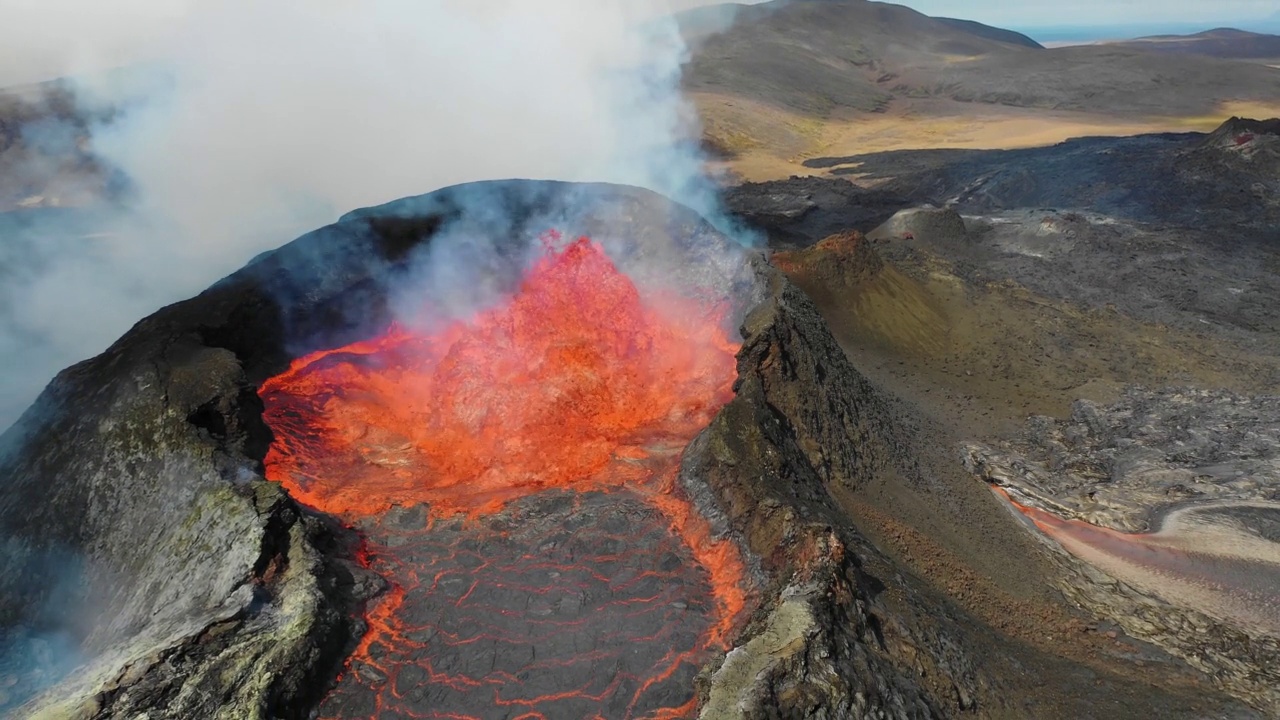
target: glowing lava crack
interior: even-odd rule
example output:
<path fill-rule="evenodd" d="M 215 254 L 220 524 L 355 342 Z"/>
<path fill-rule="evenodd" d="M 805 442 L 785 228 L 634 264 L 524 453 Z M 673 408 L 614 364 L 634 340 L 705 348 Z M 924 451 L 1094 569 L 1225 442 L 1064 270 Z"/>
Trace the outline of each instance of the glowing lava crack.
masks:
<path fill-rule="evenodd" d="M 267 456 L 267 474 L 301 502 L 340 517 L 366 533 L 369 566 L 390 579 L 394 588 L 367 611 L 369 629 L 320 712 L 325 717 L 559 718 L 580 717 L 685 717 L 694 709 L 692 678 L 711 653 L 722 649 L 744 606 L 742 560 L 734 544 L 713 538 L 708 525 L 675 486 L 680 451 L 732 395 L 736 347 L 724 328 L 728 309 L 684 299 L 644 297 L 598 245 L 584 238 L 558 248 L 559 236 L 548 235 L 545 252 L 506 303 L 428 334 L 396 325 L 375 339 L 302 357 L 259 389 L 276 438 Z"/>

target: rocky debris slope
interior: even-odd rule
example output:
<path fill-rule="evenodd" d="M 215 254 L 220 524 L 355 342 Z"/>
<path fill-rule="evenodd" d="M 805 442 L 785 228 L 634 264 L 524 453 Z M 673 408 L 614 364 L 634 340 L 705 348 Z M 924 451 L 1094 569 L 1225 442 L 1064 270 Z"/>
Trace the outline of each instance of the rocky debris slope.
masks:
<path fill-rule="evenodd" d="M 1240 245 L 1196 244 L 1204 238 L 1168 237 L 1094 214 L 1020 210 L 975 219 L 944 210 L 925 211 L 949 222 L 921 226 L 917 238 L 903 239 L 900 225 L 871 233 L 881 240 L 864 247 L 853 233 L 818 240 L 804 250 L 777 250 L 771 260 L 813 298 L 846 351 L 879 387 L 890 388 L 925 413 L 935 413 L 950 431 L 930 430 L 926 419 L 919 432 L 936 432 L 940 447 L 950 448 L 961 431 L 969 438 L 977 427 L 991 433 L 1021 425 L 1028 414 L 1068 413 L 1074 397 L 1114 398 L 1115 389 L 1132 382 L 1186 382 L 1184 375 L 1215 384 L 1228 375 L 1244 383 L 1264 382 L 1266 373 L 1230 344 L 1207 334 L 1189 337 L 1165 327 L 1142 325 L 1099 302 L 1095 311 L 1029 292 L 1009 275 L 1077 300 L 1106 295 L 1099 280 L 1132 254 L 1139 254 L 1141 267 L 1169 268 L 1144 279 L 1140 268 L 1113 281 L 1129 285 L 1119 304 L 1195 327 L 1205 325 L 1164 298 L 1213 276 L 1233 274 Z M 1099 683 L 1099 674 L 1086 674 L 1080 704 L 1069 710 L 1026 704 L 1013 711 L 1013 717 L 1085 716 L 1097 711 L 1097 697 L 1109 697 L 1108 717 L 1182 714 L 1197 717 L 1250 717 L 1250 713 L 1226 704 L 1189 709 L 1189 697 L 1212 698 L 1205 673 L 1258 707 L 1271 707 L 1256 676 L 1223 668 L 1258 667 L 1265 655 L 1251 648 L 1233 655 L 1231 644 L 1247 635 L 1205 614 L 1173 607 L 1161 598 L 1055 551 L 1041 563 L 1040 544 L 955 462 L 952 452 L 942 451 L 921 481 L 893 480 L 853 498 L 846 507 L 883 547 L 893 548 L 898 567 L 910 564 L 969 608 L 1026 643 L 1066 657 L 1085 658 L 1092 673 L 1106 667 L 1143 676 L 1132 710 L 1119 706 L 1120 688 Z M 1212 621 L 1220 630 L 1215 648 L 1196 655 L 1191 642 L 1173 656 L 1142 640 L 1157 626 L 1192 629 Z M 871 289 L 892 272 L 909 280 L 889 302 L 870 304 Z M 1057 698 L 1072 697 L 1070 668 L 1034 670 L 1038 677 L 1052 678 Z M 1052 618 L 1064 594 L 1071 602 L 1059 608 L 1065 614 L 1086 607 L 1104 619 L 1058 625 Z M 982 658 L 1014 657 L 1024 674 L 1036 661 L 1023 650 L 992 645 Z M 908 329 L 931 329 L 942 350 L 931 352 L 904 333 Z M 1118 593 L 1110 602 L 1116 613 L 1141 620 L 1120 627 L 1112 623 L 1105 605 L 1087 598 Z M 867 333 L 878 306 L 897 335 Z M 1022 595 L 1010 599 L 1003 590 L 1029 586 L 1045 594 L 1044 606 Z M 808 190 L 792 180 L 771 184 L 771 191 L 783 197 L 792 185 L 799 197 Z M 907 311 L 920 304 L 942 310 L 936 315 Z M 953 552 L 965 569 L 958 574 L 945 560 Z M 1025 691 L 1010 687 L 1003 697 L 1026 697 Z M 1095 257 L 1093 274 L 1082 272 L 1091 253 Z M 916 444 L 917 458 L 931 458 L 927 448 Z M 991 678 L 992 667 L 983 664 L 978 676 Z M 985 588 L 977 575 L 1003 585 Z M 904 297 L 926 302 L 903 304 Z"/>
<path fill-rule="evenodd" d="M 829 313 L 826 319 L 836 333 L 844 338 L 867 344 L 899 349 L 911 348 L 927 352 L 938 352 L 944 349 L 949 331 L 948 322 L 939 303 L 918 284 L 883 262 L 868 238 L 857 232 L 846 232 L 830 236 L 804 249 L 774 252 L 770 259 L 820 307 L 840 308 L 840 314 Z"/>
<path fill-rule="evenodd" d="M 1105 407 L 1079 400 L 1067 420 L 1033 416 L 1019 439 L 996 445 L 969 443 L 964 450 L 964 463 L 977 478 L 999 487 L 1022 505 L 1136 535 L 1133 542 L 1064 524 L 1068 537 L 1094 538 L 1059 557 L 1067 571 L 1061 590 L 1081 605 L 1120 624 L 1134 636 L 1157 643 L 1209 674 L 1225 689 L 1270 712 L 1280 711 L 1280 633 L 1276 630 L 1273 601 L 1280 556 L 1280 533 L 1276 532 L 1280 495 L 1280 399 L 1204 390 L 1144 390 L 1132 387 L 1119 403 Z M 1152 547 L 1136 553 L 1123 549 L 1131 542 Z M 1188 584 L 1206 584 L 1208 592 L 1189 590 Z M 1243 616 L 1263 618 L 1261 626 L 1241 620 Z M 1053 538 L 1055 525 L 1036 524 Z M 1101 542 L 1105 549 L 1098 555 L 1087 546 Z M 1096 565 L 1110 561 L 1107 572 Z"/>
<path fill-rule="evenodd" d="M 881 483 L 936 483 L 919 464 L 924 436 L 899 403 L 883 395 L 843 356 L 810 298 L 773 272 L 768 272 L 768 294 L 744 321 L 736 397 L 686 452 L 683 478 L 690 493 L 740 536 L 759 562 L 766 588 L 759 611 L 722 663 L 707 668 L 701 717 L 1079 717 L 1095 710 L 1098 693 L 1113 693 L 1108 717 L 1148 717 L 1154 707 L 1168 717 L 1258 717 L 1248 709 L 1200 688 L 1194 701 L 1180 692 L 1144 685 L 1135 692 L 1096 667 L 1080 668 L 1030 652 L 1023 643 L 1004 638 L 906 569 L 899 557 L 889 557 L 850 520 L 843 501 Z M 860 256 L 853 236 L 826 240 L 846 259 Z M 1030 676 L 1055 699 L 1030 702 L 1024 680 Z M 1072 697 L 1077 679 L 1089 689 L 1084 697 Z"/>
<path fill-rule="evenodd" d="M 1198 179 L 1213 177 L 1226 171 L 1241 179 L 1236 181 L 1253 196 L 1264 203 L 1264 208 L 1273 209 L 1280 204 L 1280 119 L 1258 120 L 1233 117 L 1203 139 L 1197 148 L 1188 154 L 1180 169 Z"/>
<path fill-rule="evenodd" d="M 1206 137 L 1201 144 L 1202 149 L 1232 150 L 1247 158 L 1252 157 L 1263 151 L 1275 159 L 1277 145 L 1280 141 L 1280 117 L 1267 120 L 1257 120 L 1233 116 Z"/>
<path fill-rule="evenodd" d="M 31 640 L 3 650 L 6 667 L 34 670 L 29 658 L 45 658 L 44 678 L 18 677 L 25 696 L 62 680 L 20 708 L 5 708 L 18 717 L 83 718 L 137 717 L 180 718 L 303 717 L 330 675 L 346 641 L 355 582 L 343 564 L 326 554 L 341 537 L 325 523 L 305 516 L 279 488 L 262 480 L 260 460 L 270 440 L 255 389 L 265 370 L 286 361 L 284 319 L 291 314 L 300 322 L 332 309 L 335 298 L 353 295 L 385 265 L 386 240 L 365 228 L 328 229 L 258 262 L 192 300 L 171 306 L 142 321 L 103 354 L 62 372 L 16 425 L 0 438 L 0 475 L 7 483 L 0 505 L 0 626 Z M 301 256 L 343 257 L 342 265 L 315 269 L 310 298 L 279 299 Z"/>
<path fill-rule="evenodd" d="M 1165 228 L 1115 219 L 1095 212 L 1025 209 L 964 216 L 965 232 L 916 233 L 912 239 L 884 244 L 880 250 L 896 261 L 919 249 L 946 258 L 963 278 L 976 286 L 1013 281 L 1038 294 L 1093 310 L 1117 313 L 1140 322 L 1171 327 L 1200 338 L 1208 345 L 1223 341 L 1258 353 L 1273 354 L 1280 336 L 1280 316 L 1271 300 L 1280 290 L 1280 281 L 1273 269 L 1280 256 L 1263 233 L 1254 238 L 1211 226 L 1186 229 Z M 1252 375 L 1261 386 L 1280 379 L 1270 373 L 1256 370 L 1240 373 L 1242 377 Z"/>

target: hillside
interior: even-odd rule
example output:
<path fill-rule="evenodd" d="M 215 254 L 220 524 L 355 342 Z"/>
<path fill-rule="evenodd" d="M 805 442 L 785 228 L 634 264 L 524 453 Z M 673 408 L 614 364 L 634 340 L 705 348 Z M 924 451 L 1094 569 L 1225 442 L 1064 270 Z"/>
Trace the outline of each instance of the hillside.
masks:
<path fill-rule="evenodd" d="M 863 0 L 794 0 L 695 14 L 700 32 L 683 83 L 703 116 L 706 144 L 733 160 L 730 168 L 748 180 L 784 176 L 797 171 L 796 161 L 811 156 L 926 147 L 1030 147 L 1082 135 L 1128 135 L 1146 131 L 1209 131 L 1230 114 L 1270 115 L 1280 104 L 1280 73 L 1264 65 L 1188 54 L 1159 54 L 1128 46 L 1104 45 L 1044 49 L 1020 34 L 972 23 L 927 16 L 906 7 Z M 727 27 L 721 33 L 707 34 L 712 16 Z"/>
<path fill-rule="evenodd" d="M 975 21 L 955 18 L 935 17 L 934 19 L 952 27 L 986 39 L 1036 49 L 1042 49 L 1045 47 L 1025 34 L 1011 30 L 986 25 Z"/>
<path fill-rule="evenodd" d="M 1280 61 L 1280 35 L 1252 32 L 1231 28 L 1220 28 L 1189 35 L 1157 35 L 1109 44 L 1116 46 L 1167 54 L 1201 55 L 1218 58 Z"/>
<path fill-rule="evenodd" d="M 935 19 L 905 7 L 857 0 L 838 2 L 804 0 L 744 7 L 737 12 L 729 29 L 703 43 L 686 71 L 686 87 L 694 92 L 732 93 L 762 100 L 778 107 L 813 114 L 824 114 L 840 107 L 870 112 L 883 109 L 897 93 L 900 73 L 991 55 L 1035 52 L 1032 48 L 991 39 L 953 22 Z"/>

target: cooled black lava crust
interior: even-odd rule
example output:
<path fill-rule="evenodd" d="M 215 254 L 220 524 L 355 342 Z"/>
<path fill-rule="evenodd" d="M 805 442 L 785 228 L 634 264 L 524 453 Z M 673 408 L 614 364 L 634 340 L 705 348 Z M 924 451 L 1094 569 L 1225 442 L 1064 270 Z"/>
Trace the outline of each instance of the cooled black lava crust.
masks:
<path fill-rule="evenodd" d="M 373 556 L 371 565 L 403 590 L 401 605 L 389 617 L 372 610 L 368 652 L 358 651 L 319 713 L 323 718 L 434 717 L 491 719 L 518 718 L 650 717 L 693 701 L 695 675 L 707 657 L 696 649 L 715 620 L 709 578 L 659 512 L 627 491 L 581 493 L 555 490 L 515 501 L 500 513 L 468 521 L 461 516 L 432 521 L 424 507 L 393 510 L 365 528 Z"/>

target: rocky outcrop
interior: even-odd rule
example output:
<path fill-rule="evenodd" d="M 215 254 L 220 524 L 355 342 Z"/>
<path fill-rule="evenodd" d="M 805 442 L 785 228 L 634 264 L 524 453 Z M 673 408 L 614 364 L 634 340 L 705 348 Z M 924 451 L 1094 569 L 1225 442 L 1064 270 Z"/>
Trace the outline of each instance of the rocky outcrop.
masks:
<path fill-rule="evenodd" d="M 855 231 L 846 231 L 825 238 L 811 246 L 800 250 L 774 252 L 770 260 L 794 280 L 800 280 L 802 289 L 811 295 L 820 286 L 837 286 L 846 289 L 861 286 L 875 279 L 884 269 L 884 263 L 871 247 L 866 237 Z M 805 287 L 803 281 L 812 279 L 811 287 Z"/>
<path fill-rule="evenodd" d="M 758 557 L 766 588 L 763 603 L 735 649 L 705 674 L 702 719 L 791 717 L 904 718 L 947 717 L 972 707 L 978 696 L 975 663 L 947 650 L 957 637 L 887 611 L 868 589 L 903 579 L 874 578 L 862 569 L 861 554 L 874 552 L 838 508 L 832 493 L 910 464 L 904 432 L 891 418 L 888 406 L 839 351 L 811 301 L 771 267 L 759 267 L 768 292 L 744 321 L 737 396 L 685 453 L 684 484 Z"/>
<path fill-rule="evenodd" d="M 0 559 L 0 624 L 31 639 L 22 646 L 5 648 L 6 665 L 45 672 L 45 678 L 19 676 L 17 686 L 29 693 L 64 675 L 64 679 L 11 714 L 37 718 L 186 717 L 234 718 L 301 717 L 330 677 L 347 639 L 355 592 L 351 572 L 327 550 L 342 537 L 323 521 L 306 517 L 286 495 L 262 478 L 260 460 L 271 437 L 261 420 L 255 377 L 285 358 L 281 313 L 289 308 L 268 295 L 273 272 L 284 274 L 290 251 L 261 262 L 191 301 L 168 308 L 143 321 L 100 356 L 63 371 L 4 439 L 0 475 L 8 482 L 0 506 L 0 526 L 7 552 Z M 336 269 L 330 293 L 350 292 L 378 264 L 371 260 L 339 279 Z M 375 235 L 368 233 L 350 243 L 375 258 Z M 45 669 L 23 664 L 33 654 L 45 657 Z"/>
<path fill-rule="evenodd" d="M 1280 117 L 1266 120 L 1257 120 L 1232 116 L 1200 142 L 1201 149 L 1232 150 L 1246 157 L 1251 157 L 1260 151 L 1268 151 L 1274 157 L 1280 144 Z"/>
<path fill-rule="evenodd" d="M 885 223 L 871 232 L 868 236 L 874 239 L 920 239 L 926 242 L 965 242 L 969 236 L 963 219 L 955 210 L 948 208 L 938 208 L 926 206 L 899 211 Z"/>

